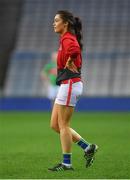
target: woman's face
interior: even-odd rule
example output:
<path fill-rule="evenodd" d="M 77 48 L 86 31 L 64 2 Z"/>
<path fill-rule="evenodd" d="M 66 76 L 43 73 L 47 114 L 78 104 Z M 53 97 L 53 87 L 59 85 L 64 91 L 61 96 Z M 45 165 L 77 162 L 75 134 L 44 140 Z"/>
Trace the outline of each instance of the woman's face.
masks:
<path fill-rule="evenodd" d="M 59 14 L 57 14 L 54 19 L 54 23 L 53 24 L 54 30 L 56 33 L 60 33 L 61 34 L 65 32 L 66 30 L 67 32 L 67 29 L 68 23 L 63 22 L 63 21 Z"/>

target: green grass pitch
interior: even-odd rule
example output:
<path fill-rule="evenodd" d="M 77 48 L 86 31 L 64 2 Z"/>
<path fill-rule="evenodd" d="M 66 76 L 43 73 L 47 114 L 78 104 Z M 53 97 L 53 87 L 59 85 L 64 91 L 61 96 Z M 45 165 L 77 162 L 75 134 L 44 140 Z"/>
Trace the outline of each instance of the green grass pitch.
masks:
<path fill-rule="evenodd" d="M 49 127 L 50 113 L 14 112 L 6 112 L 4 113 L 0 112 L 0 179 L 8 178 L 12 179 L 23 178 L 30 179 L 28 178 L 45 179 L 43 178 L 49 179 L 53 178 L 58 179 L 71 179 L 76 178 L 80 179 L 99 178 L 97 179 L 105 178 L 109 179 L 130 178 L 130 113 L 79 113 L 75 112 L 72 119 L 71 126 L 83 136 L 86 139 L 90 142 L 98 143 L 99 149 L 93 166 L 87 169 L 85 167 L 85 161 L 83 157 L 83 151 L 75 144 L 73 144 L 73 166 L 76 170 L 72 172 L 49 172 L 47 168 L 54 165 L 60 161 L 62 157 L 62 153 L 60 147 L 59 135 L 52 131 Z"/>

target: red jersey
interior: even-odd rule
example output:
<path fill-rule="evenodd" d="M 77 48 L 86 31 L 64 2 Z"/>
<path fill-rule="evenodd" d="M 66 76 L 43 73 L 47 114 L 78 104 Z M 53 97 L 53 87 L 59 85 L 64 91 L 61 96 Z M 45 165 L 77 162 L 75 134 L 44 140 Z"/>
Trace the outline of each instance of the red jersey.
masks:
<path fill-rule="evenodd" d="M 67 61 L 69 57 L 74 58 L 74 63 L 77 67 L 77 68 L 81 67 L 82 62 L 81 51 L 81 50 L 75 35 L 74 35 L 69 32 L 67 32 L 61 37 L 60 42 L 60 46 L 58 52 L 57 63 L 57 67 L 58 69 L 62 69 L 64 68 Z"/>
<path fill-rule="evenodd" d="M 60 46 L 58 51 L 57 62 L 57 66 L 58 72 L 56 84 L 59 85 L 60 85 L 61 81 L 64 80 L 77 77 L 80 77 L 81 73 L 82 60 L 81 51 L 80 47 L 76 38 L 76 36 L 69 32 L 67 32 L 61 37 L 60 42 Z M 64 68 L 69 57 L 74 59 L 74 63 L 76 66 L 79 72 L 80 73 L 75 73 L 66 68 L 65 70 Z"/>

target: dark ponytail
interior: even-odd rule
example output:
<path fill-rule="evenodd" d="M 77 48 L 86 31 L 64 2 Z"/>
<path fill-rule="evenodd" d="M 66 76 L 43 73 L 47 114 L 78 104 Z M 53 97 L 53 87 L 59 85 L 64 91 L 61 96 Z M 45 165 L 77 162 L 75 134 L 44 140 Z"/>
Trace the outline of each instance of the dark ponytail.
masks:
<path fill-rule="evenodd" d="M 59 11 L 55 14 L 59 14 L 61 18 L 62 18 L 64 22 L 68 22 L 68 30 L 76 35 L 77 40 L 81 49 L 83 48 L 82 39 L 82 24 L 81 20 L 77 17 L 74 17 L 73 14 L 68 11 L 64 10 L 61 10 Z"/>
<path fill-rule="evenodd" d="M 83 48 L 82 39 L 82 25 L 81 20 L 77 17 L 73 18 L 75 19 L 74 30 L 75 30 L 75 34 L 76 36 L 81 49 Z"/>

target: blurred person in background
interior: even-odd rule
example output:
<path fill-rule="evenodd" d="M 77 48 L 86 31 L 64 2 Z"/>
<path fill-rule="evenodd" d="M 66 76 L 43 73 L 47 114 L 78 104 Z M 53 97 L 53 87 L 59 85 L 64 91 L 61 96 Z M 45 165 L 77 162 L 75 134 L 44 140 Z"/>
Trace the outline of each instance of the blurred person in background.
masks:
<path fill-rule="evenodd" d="M 57 69 L 56 63 L 57 57 L 57 52 L 53 52 L 51 55 L 51 59 L 49 63 L 46 64 L 43 68 L 41 72 L 41 79 L 43 82 L 44 86 L 44 90 L 46 89 L 48 99 L 50 99 L 52 106 L 54 101 L 54 100 L 56 96 L 58 90 L 58 86 L 56 85 Z"/>
<path fill-rule="evenodd" d="M 58 72 L 56 80 L 56 84 L 60 86 L 57 94 L 55 102 L 53 107 L 51 119 L 51 128 L 55 130 L 56 132 L 60 134 L 61 146 L 62 148 L 63 158 L 62 162 L 49 169 L 51 171 L 60 171 L 73 170 L 71 158 L 72 156 L 72 141 L 78 145 L 82 150 L 83 148 L 84 155 L 86 162 L 86 167 L 92 166 L 93 162 L 95 153 L 99 147 L 95 144 L 90 144 L 77 133 L 74 129 L 70 128 L 70 123 L 73 112 L 77 102 L 82 93 L 83 89 L 83 84 L 81 78 L 82 58 L 81 54 L 82 48 L 82 25 L 81 21 L 78 17 L 74 17 L 73 14 L 67 11 L 58 11 L 55 16 L 53 26 L 56 33 L 60 34 L 60 43 L 58 52 L 57 63 L 57 68 Z M 54 146 L 55 148 L 55 143 Z"/>

